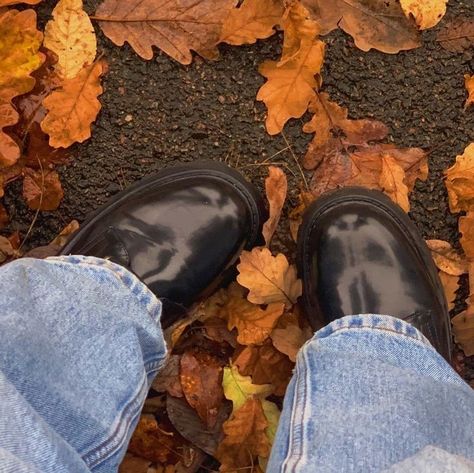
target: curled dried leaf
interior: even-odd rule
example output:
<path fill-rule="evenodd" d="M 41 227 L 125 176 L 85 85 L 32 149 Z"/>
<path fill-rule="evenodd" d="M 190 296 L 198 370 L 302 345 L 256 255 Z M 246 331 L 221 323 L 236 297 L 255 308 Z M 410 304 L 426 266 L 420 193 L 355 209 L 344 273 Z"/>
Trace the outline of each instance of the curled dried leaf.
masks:
<path fill-rule="evenodd" d="M 278 225 L 284 203 L 286 198 L 288 185 L 286 176 L 282 169 L 274 166 L 269 166 L 269 175 L 265 180 L 265 190 L 267 199 L 269 203 L 269 219 L 264 223 L 262 231 L 267 247 L 270 243 L 273 235 Z"/>
<path fill-rule="evenodd" d="M 459 252 L 452 248 L 451 243 L 441 240 L 428 240 L 426 241 L 428 248 L 432 251 L 432 256 L 437 267 L 442 271 L 453 276 L 459 276 L 467 272 L 467 262 L 463 256 Z"/>

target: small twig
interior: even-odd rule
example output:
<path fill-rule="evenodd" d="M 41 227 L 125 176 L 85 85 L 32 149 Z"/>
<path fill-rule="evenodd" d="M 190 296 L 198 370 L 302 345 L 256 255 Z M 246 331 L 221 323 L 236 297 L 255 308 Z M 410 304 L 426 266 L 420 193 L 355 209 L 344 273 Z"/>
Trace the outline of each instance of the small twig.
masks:
<path fill-rule="evenodd" d="M 295 154 L 292 148 L 292 147 L 288 141 L 284 132 L 282 131 L 281 133 L 294 160 L 301 174 L 306 190 L 309 191 L 309 186 L 304 173 L 302 169 L 298 159 Z"/>

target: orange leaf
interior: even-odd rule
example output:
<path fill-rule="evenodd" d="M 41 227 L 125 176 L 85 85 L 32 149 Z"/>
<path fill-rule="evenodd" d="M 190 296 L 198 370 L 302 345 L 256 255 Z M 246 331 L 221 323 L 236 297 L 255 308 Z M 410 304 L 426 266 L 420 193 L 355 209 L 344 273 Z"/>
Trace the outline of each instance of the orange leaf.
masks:
<path fill-rule="evenodd" d="M 43 0 L 0 0 L 0 7 L 10 6 L 13 5 L 22 3 L 25 4 L 34 5 L 39 3 Z"/>
<path fill-rule="evenodd" d="M 106 72 L 107 68 L 105 61 L 101 60 L 91 65 L 83 68 L 75 78 L 64 80 L 60 89 L 54 91 L 45 99 L 43 103 L 48 112 L 41 124 L 42 130 L 50 136 L 50 145 L 56 148 L 61 147 L 66 148 L 76 142 L 83 142 L 91 136 L 91 125 L 100 111 L 101 105 L 97 98 L 103 90 L 100 84 L 100 76 Z"/>
<path fill-rule="evenodd" d="M 441 240 L 428 240 L 426 241 L 428 248 L 432 251 L 432 256 L 436 265 L 441 271 L 453 276 L 459 276 L 467 272 L 467 263 L 464 257 L 449 244 L 451 243 Z"/>
<path fill-rule="evenodd" d="M 464 154 L 456 156 L 456 163 L 445 172 L 446 178 L 446 185 L 448 193 L 450 209 L 453 213 L 464 211 L 474 211 L 474 142 L 465 148 Z"/>
<path fill-rule="evenodd" d="M 268 457 L 270 452 L 270 444 L 265 431 L 268 425 L 268 423 L 263 411 L 260 399 L 250 398 L 234 413 L 231 419 L 225 422 L 223 426 L 223 431 L 225 436 L 216 453 L 216 457 L 221 463 L 220 472 L 229 472 L 242 469 L 252 473 L 252 466 L 256 456 Z"/>
<path fill-rule="evenodd" d="M 454 307 L 454 302 L 456 298 L 456 293 L 459 288 L 459 276 L 454 276 L 444 272 L 440 270 L 439 274 L 440 280 L 443 286 L 444 291 L 446 299 L 448 303 L 448 310 L 452 310 Z"/>
<path fill-rule="evenodd" d="M 23 183 L 23 196 L 31 209 L 48 210 L 56 210 L 64 194 L 57 172 L 53 171 L 45 173 L 27 168 L 25 170 L 25 177 Z"/>
<path fill-rule="evenodd" d="M 465 86 L 468 93 L 468 97 L 466 100 L 464 108 L 466 109 L 467 108 L 474 103 L 474 75 L 471 75 L 467 74 L 465 75 L 464 76 L 465 82 Z"/>
<path fill-rule="evenodd" d="M 301 191 L 298 196 L 299 205 L 290 211 L 289 218 L 290 232 L 292 237 L 294 241 L 297 241 L 297 237 L 299 228 L 302 222 L 304 212 L 314 200 L 314 196 L 311 192 Z"/>
<path fill-rule="evenodd" d="M 289 324 L 284 328 L 275 328 L 271 334 L 272 342 L 276 349 L 288 356 L 291 361 L 296 362 L 297 353 L 303 345 L 308 339 L 308 334 L 303 331 L 297 324 Z"/>
<path fill-rule="evenodd" d="M 380 188 L 396 203 L 405 211 L 408 212 L 410 207 L 408 196 L 408 188 L 404 181 L 405 179 L 405 171 L 398 163 L 393 156 L 387 155 L 382 155 L 382 169 L 379 181 Z"/>
<path fill-rule="evenodd" d="M 263 235 L 267 246 L 268 246 L 277 227 L 285 201 L 287 192 L 287 180 L 285 174 L 280 167 L 270 166 L 269 169 L 269 175 L 265 181 L 265 188 L 267 199 L 269 203 L 269 219 L 263 224 Z"/>
<path fill-rule="evenodd" d="M 470 312 L 469 310 L 461 313 L 457 315 L 451 319 L 453 327 L 453 332 L 456 342 L 460 345 L 466 356 L 470 356 L 474 355 L 474 312 Z"/>
<path fill-rule="evenodd" d="M 100 21 L 100 26 L 107 37 L 120 47 L 127 41 L 138 55 L 145 59 L 152 59 L 153 55 L 152 46 L 156 46 L 177 61 L 183 64 L 190 64 L 192 60 L 191 49 L 207 58 L 215 58 L 219 55 L 216 46 L 221 32 L 222 26 L 232 7 L 236 4 L 236 0 L 144 0 L 105 0 L 97 9 L 96 16 L 92 18 Z"/>
<path fill-rule="evenodd" d="M 223 25 L 219 41 L 234 45 L 251 44 L 255 43 L 257 39 L 264 39 L 269 37 L 275 32 L 274 28 L 281 20 L 283 13 L 283 6 L 281 0 L 244 0 L 240 7 L 231 9 Z"/>
<path fill-rule="evenodd" d="M 462 235 L 460 242 L 466 256 L 469 260 L 474 261 L 474 212 L 468 212 L 466 216 L 460 217 L 459 222 L 459 230 Z"/>

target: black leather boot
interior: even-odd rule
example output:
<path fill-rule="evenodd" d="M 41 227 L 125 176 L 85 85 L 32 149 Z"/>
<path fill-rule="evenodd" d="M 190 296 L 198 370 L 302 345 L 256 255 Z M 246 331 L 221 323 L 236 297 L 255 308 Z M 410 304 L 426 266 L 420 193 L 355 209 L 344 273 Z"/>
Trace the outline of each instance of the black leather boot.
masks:
<path fill-rule="evenodd" d="M 89 255 L 108 259 L 125 267 L 137 275 L 164 303 L 162 325 L 166 328 L 184 313 L 184 307 L 209 294 L 227 279 L 241 251 L 260 243 L 262 223 L 267 218 L 263 201 L 257 190 L 236 171 L 221 163 L 205 162 L 170 168 L 142 180 L 117 195 L 88 219 L 62 250 L 61 254 Z"/>
<path fill-rule="evenodd" d="M 403 211 L 381 192 L 357 188 L 346 188 L 324 195 L 308 208 L 298 235 L 298 268 L 303 281 L 303 303 L 306 314 L 313 327 L 347 315 L 366 314 L 379 314 L 395 316 L 410 323 L 420 330 L 446 359 L 450 360 L 451 348 L 450 322 L 444 292 L 428 248 L 414 225 Z"/>

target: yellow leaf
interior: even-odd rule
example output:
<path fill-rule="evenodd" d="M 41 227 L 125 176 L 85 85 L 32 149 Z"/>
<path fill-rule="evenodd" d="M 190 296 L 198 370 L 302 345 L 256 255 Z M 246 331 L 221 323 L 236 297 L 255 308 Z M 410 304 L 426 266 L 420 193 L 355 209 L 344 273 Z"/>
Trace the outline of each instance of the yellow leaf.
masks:
<path fill-rule="evenodd" d="M 436 265 L 441 271 L 453 276 L 459 276 L 467 272 L 467 263 L 464 257 L 451 247 L 450 243 L 442 240 L 436 240 L 434 239 L 426 241 L 428 248 L 431 250 L 433 259 Z"/>
<path fill-rule="evenodd" d="M 265 190 L 267 199 L 269 203 L 269 219 L 264 223 L 262 232 L 267 246 L 268 246 L 277 227 L 285 201 L 287 192 L 287 181 L 286 176 L 282 169 L 274 166 L 269 166 L 269 175 L 265 181 Z"/>
<path fill-rule="evenodd" d="M 450 209 L 452 213 L 456 213 L 462 211 L 474 211 L 474 143 L 471 143 L 465 150 L 463 154 L 456 157 L 456 163 L 445 172 L 446 176 L 446 185 L 448 193 Z"/>
<path fill-rule="evenodd" d="M 464 311 L 451 319 L 453 327 L 453 332 L 456 342 L 460 345 L 466 356 L 470 356 L 474 355 L 474 312 Z"/>
<path fill-rule="evenodd" d="M 268 425 L 265 432 L 271 444 L 273 443 L 276 433 L 280 416 L 280 412 L 277 406 L 272 402 L 265 400 L 262 401 L 262 406 Z"/>
<path fill-rule="evenodd" d="M 263 39 L 269 37 L 275 32 L 274 27 L 280 22 L 283 12 L 283 5 L 281 1 L 277 0 L 244 0 L 241 6 L 230 11 L 223 25 L 219 42 L 223 42 L 234 45 L 251 44 L 255 43 L 257 39 Z"/>
<path fill-rule="evenodd" d="M 58 61 L 55 68 L 59 76 L 64 79 L 72 79 L 81 71 L 83 67 L 92 64 L 96 55 L 96 39 L 93 27 L 87 14 L 83 9 L 82 0 L 60 0 L 57 4 L 53 11 L 53 19 L 46 24 L 45 32 L 44 45 L 58 56 Z"/>
<path fill-rule="evenodd" d="M 290 266 L 286 258 L 283 254 L 278 254 L 275 258 L 267 248 L 256 247 L 250 252 L 245 251 L 241 253 L 240 262 L 237 268 L 239 272 L 237 280 L 241 285 L 249 289 L 248 300 L 255 304 L 269 304 L 279 302 L 283 302 L 287 308 L 295 303 L 302 292 L 302 282 L 297 278 L 296 269 L 293 265 Z"/>
<path fill-rule="evenodd" d="M 273 392 L 273 385 L 269 384 L 261 385 L 252 384 L 252 380 L 250 376 L 241 376 L 236 366 L 231 365 L 230 367 L 225 367 L 224 369 L 222 385 L 224 390 L 225 398 L 233 402 L 233 412 L 234 412 L 241 408 L 248 399 L 252 397 L 263 399 Z"/>
<path fill-rule="evenodd" d="M 19 116 L 11 102 L 14 97 L 24 94 L 32 90 L 35 84 L 35 79 L 29 75 L 41 66 L 45 58 L 39 51 L 43 37 L 42 33 L 36 29 L 36 13 L 31 9 L 20 12 L 16 10 L 8 10 L 0 15 L 0 165 L 11 166 L 20 158 L 20 149 L 14 140 L 4 132 L 3 128 L 17 124 Z"/>
<path fill-rule="evenodd" d="M 43 103 L 48 112 L 41 124 L 42 130 L 50 136 L 49 144 L 55 148 L 62 147 L 66 148 L 76 142 L 83 142 L 91 136 L 91 125 L 100 111 L 101 105 L 97 98 L 102 92 L 102 88 L 100 84 L 100 77 L 106 70 L 106 63 L 102 60 L 82 69 L 80 73 L 73 79 L 66 79 L 63 83 L 61 88 L 52 92 Z"/>
<path fill-rule="evenodd" d="M 323 63 L 324 49 L 324 43 L 316 39 L 318 28 L 316 22 L 308 19 L 308 11 L 297 1 L 292 4 L 282 23 L 285 32 L 282 57 L 280 61 L 265 61 L 259 68 L 259 72 L 269 80 L 258 90 L 257 99 L 264 102 L 268 110 L 266 125 L 268 133 L 273 135 L 279 133 L 290 118 L 299 118 L 305 113 L 320 83 L 319 74 Z"/>
<path fill-rule="evenodd" d="M 386 194 L 406 212 L 409 212 L 410 206 L 408 196 L 408 188 L 404 181 L 405 179 L 405 171 L 398 163 L 395 158 L 385 153 L 382 157 L 382 167 L 379 184 L 384 193 Z"/>
<path fill-rule="evenodd" d="M 446 12 L 446 5 L 448 0 L 400 0 L 400 4 L 405 15 L 409 18 L 413 16 L 417 25 L 420 30 L 431 28 L 438 24 L 445 14 Z"/>
<path fill-rule="evenodd" d="M 468 93 L 468 97 L 466 100 L 464 108 L 466 109 L 468 107 L 474 103 L 474 75 L 470 75 L 466 74 L 467 75 L 464 75 L 465 82 L 465 86 Z"/>

